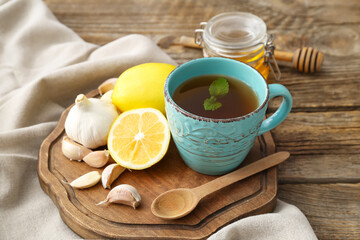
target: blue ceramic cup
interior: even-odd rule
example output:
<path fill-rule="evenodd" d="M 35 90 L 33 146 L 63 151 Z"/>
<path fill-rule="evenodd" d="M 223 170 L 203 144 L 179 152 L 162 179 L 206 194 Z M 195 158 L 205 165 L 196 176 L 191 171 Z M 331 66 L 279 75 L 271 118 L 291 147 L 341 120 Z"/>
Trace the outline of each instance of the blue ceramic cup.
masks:
<path fill-rule="evenodd" d="M 265 80 L 261 74 L 251 67 L 241 62 L 230 59 L 213 57 L 215 58 L 201 58 L 190 61 L 176 68 L 167 78 L 164 89 L 166 113 L 173 139 L 182 158 L 189 167 L 198 172 L 209 175 L 219 175 L 227 173 L 233 170 L 239 166 L 245 158 L 255 142 L 256 137 L 276 127 L 286 118 L 290 111 L 292 106 L 292 98 L 290 93 L 283 85 L 277 84 L 267 84 Z M 180 107 L 176 104 L 172 98 L 175 89 L 185 81 L 193 77 L 210 74 L 225 75 L 236 79 L 245 83 L 253 89 L 257 96 L 259 101 L 259 105 L 257 109 L 246 115 L 233 118 L 223 119 L 214 119 L 195 115 Z M 283 98 L 281 105 L 272 116 L 264 120 L 269 100 L 278 96 L 282 96 Z"/>

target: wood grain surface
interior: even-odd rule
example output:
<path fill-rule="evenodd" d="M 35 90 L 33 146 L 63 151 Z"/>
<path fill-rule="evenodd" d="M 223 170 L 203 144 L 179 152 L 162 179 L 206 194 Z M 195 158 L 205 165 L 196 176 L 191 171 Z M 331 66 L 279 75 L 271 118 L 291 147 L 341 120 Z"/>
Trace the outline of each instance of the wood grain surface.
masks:
<path fill-rule="evenodd" d="M 121 37 L 133 33 L 143 34 L 156 41 L 168 35 L 179 36 L 184 35 L 191 36 L 200 23 L 219 13 L 233 11 L 241 11 L 250 12 L 262 18 L 267 24 L 268 32 L 276 35 L 275 43 L 278 50 L 293 51 L 300 47 L 311 46 L 324 52 L 324 63 L 321 71 L 315 74 L 302 74 L 285 64 L 281 64 L 282 79 L 277 82 L 286 86 L 294 97 L 294 103 L 292 111 L 286 121 L 272 132 L 279 151 L 290 151 L 292 157 L 279 168 L 279 198 L 295 205 L 304 212 L 319 239 L 359 239 L 360 233 L 360 184 L 360 67 L 360 9 L 358 0 L 337 1 L 319 0 L 315 1 L 301 0 L 282 1 L 278 0 L 221 0 L 136 0 L 132 1 L 120 0 L 44 0 L 59 20 L 77 33 L 86 41 L 102 45 Z M 165 51 L 180 64 L 195 58 L 203 57 L 200 50 L 170 45 Z M 275 100 L 270 103 L 269 115 L 278 106 L 279 100 Z"/>

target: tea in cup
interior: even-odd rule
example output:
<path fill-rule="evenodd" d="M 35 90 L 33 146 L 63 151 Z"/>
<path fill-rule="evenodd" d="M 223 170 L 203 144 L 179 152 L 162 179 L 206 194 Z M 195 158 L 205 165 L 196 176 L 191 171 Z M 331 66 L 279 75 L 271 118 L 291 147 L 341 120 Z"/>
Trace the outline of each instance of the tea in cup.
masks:
<path fill-rule="evenodd" d="M 219 175 L 227 173 L 238 167 L 246 157 L 255 142 L 256 137 L 278 126 L 288 115 L 292 106 L 292 98 L 290 92 L 281 84 L 267 84 L 262 75 L 253 68 L 239 61 L 224 58 L 212 57 L 210 58 L 202 58 L 190 61 L 176 68 L 167 78 L 164 89 L 166 114 L 174 142 L 182 158 L 189 167 L 198 172 L 209 175 Z M 264 120 L 269 100 L 278 96 L 282 96 L 283 100 L 280 106 L 272 116 Z"/>

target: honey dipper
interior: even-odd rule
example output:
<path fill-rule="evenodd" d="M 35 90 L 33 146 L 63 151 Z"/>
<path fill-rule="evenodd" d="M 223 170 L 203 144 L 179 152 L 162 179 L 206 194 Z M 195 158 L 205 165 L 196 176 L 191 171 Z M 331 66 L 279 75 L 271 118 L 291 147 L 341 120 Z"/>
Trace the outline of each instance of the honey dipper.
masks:
<path fill-rule="evenodd" d="M 281 61 L 292 62 L 293 67 L 301 72 L 310 73 L 312 73 L 320 70 L 323 60 L 323 54 L 316 49 L 309 47 L 304 47 L 296 50 L 295 53 L 276 50 L 274 52 L 275 59 Z"/>
<path fill-rule="evenodd" d="M 284 51 L 274 50 L 274 55 L 276 60 L 288 62 L 292 62 L 294 68 L 302 72 L 308 73 L 312 73 L 320 70 L 323 60 L 323 54 L 316 49 L 309 47 L 298 48 L 295 52 L 288 52 Z M 185 47 L 196 48 L 201 48 L 203 47 L 198 45 L 194 42 L 194 38 L 185 36 L 178 37 L 172 36 L 166 36 L 158 41 L 158 45 L 163 48 L 167 48 L 171 45 L 180 45 Z"/>

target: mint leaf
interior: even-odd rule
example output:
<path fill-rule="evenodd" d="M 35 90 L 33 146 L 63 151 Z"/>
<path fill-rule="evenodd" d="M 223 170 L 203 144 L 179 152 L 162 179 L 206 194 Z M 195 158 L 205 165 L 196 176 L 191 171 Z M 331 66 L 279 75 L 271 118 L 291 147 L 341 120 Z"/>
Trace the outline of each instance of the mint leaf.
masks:
<path fill-rule="evenodd" d="M 209 90 L 211 96 L 220 97 L 222 97 L 226 95 L 229 91 L 229 86 L 228 82 L 225 78 L 221 77 L 211 83 Z"/>
<path fill-rule="evenodd" d="M 204 107 L 205 110 L 209 110 L 213 111 L 221 107 L 222 105 L 219 101 L 218 103 L 216 97 L 212 96 L 209 98 L 205 99 L 204 104 L 203 103 Z"/>
<path fill-rule="evenodd" d="M 209 92 L 211 96 L 210 98 L 205 99 L 204 104 L 204 109 L 207 110 L 211 110 L 213 111 L 221 107 L 222 105 L 221 103 L 217 101 L 217 98 L 220 98 L 228 94 L 229 90 L 229 84 L 227 80 L 225 78 L 221 77 L 212 82 L 209 88 Z"/>

